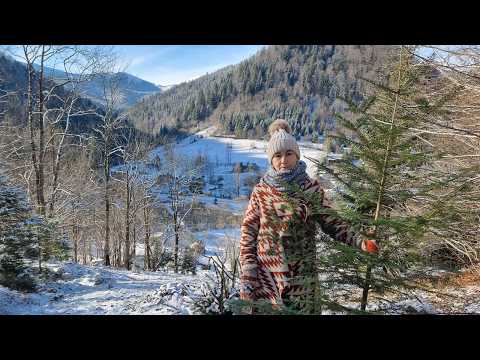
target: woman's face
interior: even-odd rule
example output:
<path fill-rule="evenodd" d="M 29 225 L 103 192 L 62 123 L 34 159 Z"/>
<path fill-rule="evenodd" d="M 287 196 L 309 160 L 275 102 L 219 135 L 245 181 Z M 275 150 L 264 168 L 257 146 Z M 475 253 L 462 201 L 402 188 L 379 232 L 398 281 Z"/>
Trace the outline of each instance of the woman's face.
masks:
<path fill-rule="evenodd" d="M 294 168 L 298 160 L 297 156 L 295 152 L 291 150 L 286 150 L 288 151 L 283 151 L 275 153 L 272 159 L 272 165 L 275 170 L 278 171 L 290 170 L 290 169 Z"/>

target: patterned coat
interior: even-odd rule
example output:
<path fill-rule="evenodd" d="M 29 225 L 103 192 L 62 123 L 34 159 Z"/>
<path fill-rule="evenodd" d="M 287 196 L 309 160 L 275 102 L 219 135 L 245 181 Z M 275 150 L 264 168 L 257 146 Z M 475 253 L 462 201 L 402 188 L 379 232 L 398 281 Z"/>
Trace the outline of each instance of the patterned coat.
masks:
<path fill-rule="evenodd" d="M 316 252 L 315 238 L 318 223 L 322 230 L 334 239 L 354 246 L 361 247 L 361 240 L 348 230 L 347 224 L 327 215 L 318 215 L 314 218 L 311 214 L 309 201 L 298 197 L 287 197 L 276 189 L 264 183 L 260 183 L 253 189 L 241 229 L 240 251 L 241 281 L 240 297 L 244 300 L 268 300 L 272 305 L 277 306 L 293 296 L 305 294 L 306 289 L 304 281 L 317 281 L 314 268 L 315 264 L 314 260 Z M 306 194 L 316 192 L 323 206 L 328 207 L 324 199 L 324 193 L 318 180 L 309 180 L 302 189 Z"/>

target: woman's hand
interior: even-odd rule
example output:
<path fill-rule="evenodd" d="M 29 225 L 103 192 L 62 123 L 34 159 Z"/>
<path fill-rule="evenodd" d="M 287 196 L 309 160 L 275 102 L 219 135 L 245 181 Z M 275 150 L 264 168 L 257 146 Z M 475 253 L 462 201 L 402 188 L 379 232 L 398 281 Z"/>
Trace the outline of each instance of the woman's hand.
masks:
<path fill-rule="evenodd" d="M 378 253 L 379 249 L 378 245 L 375 240 L 371 239 L 364 239 L 361 246 L 362 250 L 371 253 Z"/>
<path fill-rule="evenodd" d="M 362 245 L 362 250 L 370 253 L 374 253 L 374 254 L 378 253 L 378 246 L 376 241 L 374 240 L 368 239 L 364 239 Z"/>
<path fill-rule="evenodd" d="M 363 239 L 361 246 L 362 250 L 371 253 L 378 253 L 379 249 L 379 247 L 375 239 Z M 366 236 L 374 236 L 375 234 L 375 230 L 370 228 L 365 232 Z"/>

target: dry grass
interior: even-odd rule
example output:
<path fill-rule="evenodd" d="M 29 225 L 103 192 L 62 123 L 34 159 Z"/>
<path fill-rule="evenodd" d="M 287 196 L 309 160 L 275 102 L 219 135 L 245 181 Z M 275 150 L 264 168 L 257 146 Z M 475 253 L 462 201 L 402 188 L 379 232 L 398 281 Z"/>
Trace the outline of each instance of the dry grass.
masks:
<path fill-rule="evenodd" d="M 474 285 L 480 285 L 480 264 L 471 267 L 459 273 L 447 274 L 439 278 L 436 283 L 436 288 L 443 289 L 447 287 L 464 287 Z"/>

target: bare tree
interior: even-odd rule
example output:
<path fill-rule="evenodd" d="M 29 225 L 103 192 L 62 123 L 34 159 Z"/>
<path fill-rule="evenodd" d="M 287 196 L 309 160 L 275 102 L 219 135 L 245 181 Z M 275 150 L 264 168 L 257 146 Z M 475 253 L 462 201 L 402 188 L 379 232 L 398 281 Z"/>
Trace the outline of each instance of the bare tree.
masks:
<path fill-rule="evenodd" d="M 197 188 L 195 186 L 192 193 L 192 183 L 199 174 L 201 169 L 193 167 L 184 159 L 176 153 L 171 145 L 164 146 L 165 159 L 165 164 L 164 168 L 165 174 L 163 182 L 168 187 L 168 211 L 170 215 L 173 228 L 174 244 L 174 264 L 175 272 L 178 272 L 179 261 L 178 260 L 180 234 L 184 226 L 184 222 L 186 218 L 191 212 L 194 206 Z"/>
<path fill-rule="evenodd" d="M 26 74 L 27 84 L 25 94 L 26 109 L 25 111 L 28 133 L 24 134 L 20 124 L 17 129 L 9 129 L 10 141 L 5 144 L 6 155 L 1 158 L 12 160 L 11 172 L 25 183 L 28 196 L 34 199 L 38 214 L 48 218 L 55 218 L 64 229 L 71 228 L 74 244 L 75 260 L 78 260 L 78 242 L 81 237 L 81 229 L 87 225 L 82 223 L 83 218 L 77 215 L 91 208 L 85 202 L 86 197 L 79 195 L 79 189 L 88 191 L 90 181 L 83 182 L 74 176 L 80 174 L 69 169 L 75 153 L 82 152 L 82 143 L 85 139 L 81 136 L 72 132 L 72 121 L 86 115 L 94 116 L 94 110 L 82 98 L 82 84 L 92 79 L 100 73 L 105 64 L 109 64 L 111 59 L 108 49 L 103 47 L 36 45 L 27 45 L 8 49 L 11 54 L 26 63 Z M 18 94 L 18 101 L 22 102 L 23 94 Z M 14 49 L 21 49 L 20 53 Z"/>
<path fill-rule="evenodd" d="M 209 263 L 214 270 L 215 277 L 210 277 L 212 284 L 207 284 L 204 290 L 204 296 L 203 301 L 198 304 L 203 310 L 213 305 L 220 314 L 226 313 L 228 310 L 228 306 L 227 301 L 234 297 L 236 290 L 236 285 L 239 278 L 239 245 L 238 240 L 226 235 L 223 240 L 224 252 L 209 257 Z"/>
<path fill-rule="evenodd" d="M 93 114 L 93 109 L 87 109 L 80 104 L 81 97 L 80 84 L 89 80 L 96 75 L 100 67 L 108 58 L 100 48 L 78 46 L 24 45 L 16 48 L 21 50 L 19 54 L 11 49 L 13 55 L 26 63 L 26 74 L 27 84 L 25 94 L 26 102 L 25 111 L 28 135 L 20 131 L 13 131 L 14 140 L 7 145 L 11 158 L 13 152 L 15 167 L 10 170 L 25 182 L 28 194 L 34 194 L 37 213 L 45 218 L 68 218 L 67 198 L 72 194 L 65 189 L 66 185 L 61 177 L 67 177 L 63 171 L 65 151 L 75 144 L 74 137 L 81 138 L 70 131 L 71 119 Z M 62 194 L 61 202 L 57 208 L 60 194 Z M 64 74 L 58 78 L 51 74 Z M 24 160 L 26 165 L 17 166 Z M 31 158 L 26 162 L 26 156 Z M 75 236 L 79 235 L 75 229 Z M 57 211 L 66 213 L 57 214 Z"/>
<path fill-rule="evenodd" d="M 424 122 L 412 130 L 419 139 L 441 150 L 444 154 L 435 165 L 439 170 L 459 178 L 442 191 L 435 200 L 440 202 L 457 214 L 457 220 L 451 228 L 434 231 L 432 235 L 436 240 L 432 244 L 440 242 L 442 247 L 450 253 L 448 256 L 458 263 L 471 263 L 480 261 L 480 238 L 478 227 L 480 216 L 480 177 L 478 173 L 480 166 L 480 45 L 459 46 L 440 46 L 429 45 L 410 48 L 410 52 L 418 61 L 418 65 L 432 69 L 424 82 L 424 97 L 418 106 L 433 106 L 448 99 L 447 110 L 444 117 L 427 116 Z"/>
<path fill-rule="evenodd" d="M 57 101 L 58 106 L 47 109 L 53 116 L 53 119 L 49 122 L 50 132 L 50 137 L 47 142 L 46 146 L 51 148 L 52 179 L 50 189 L 49 202 L 49 216 L 53 218 L 55 211 L 55 203 L 57 194 L 59 190 L 59 179 L 61 167 L 61 160 L 63 155 L 67 137 L 79 137 L 81 136 L 70 133 L 70 129 L 72 118 L 79 118 L 83 116 L 96 114 L 94 109 L 82 109 L 78 105 L 82 98 L 82 84 L 97 77 L 102 70 L 104 63 L 108 57 L 108 53 L 98 48 L 91 49 L 87 47 L 72 46 L 70 47 L 64 47 L 60 58 L 63 74 L 61 78 L 55 78 L 55 81 L 68 89 L 62 97 L 53 93 L 49 96 Z M 56 130 L 61 122 L 63 124 L 60 131 Z"/>
<path fill-rule="evenodd" d="M 132 262 L 132 253 L 134 258 L 135 251 L 137 216 L 140 209 L 145 205 L 145 195 L 142 191 L 146 181 L 142 181 L 142 175 L 139 170 L 140 163 L 144 159 L 145 149 L 145 145 L 140 139 L 136 138 L 132 130 L 129 130 L 124 136 L 123 143 L 125 144 L 120 151 L 124 164 L 121 170 L 116 173 L 123 176 L 120 178 L 114 178 L 114 180 L 121 182 L 123 187 L 122 197 L 124 204 L 124 220 L 125 224 L 124 251 L 124 266 L 130 271 Z M 132 249 L 132 234 L 134 243 Z M 144 209 L 144 213 L 149 210 Z"/>
<path fill-rule="evenodd" d="M 105 212 L 104 256 L 105 266 L 110 266 L 110 227 L 111 193 L 110 194 L 111 178 L 110 170 L 112 157 L 120 153 L 122 148 L 118 143 L 118 131 L 125 126 L 125 114 L 118 114 L 118 106 L 120 102 L 120 95 L 118 82 L 112 75 L 118 71 L 114 67 L 102 75 L 103 93 L 103 97 L 105 104 L 105 109 L 103 113 L 98 114 L 101 120 L 100 125 L 94 129 L 99 136 L 103 148 L 102 152 L 103 162 L 102 167 L 103 173 Z"/>
<path fill-rule="evenodd" d="M 155 185 L 155 177 L 142 176 L 140 180 L 140 193 L 139 200 L 142 206 L 141 208 L 143 219 L 144 241 L 144 270 L 151 270 L 154 268 L 152 260 L 152 248 L 151 244 L 152 228 L 153 209 L 155 202 L 155 197 L 152 190 Z"/>
<path fill-rule="evenodd" d="M 234 172 L 235 188 L 237 199 L 240 195 L 241 180 L 242 164 L 242 163 L 239 163 L 235 165 L 233 171 Z"/>
<path fill-rule="evenodd" d="M 74 261 L 78 263 L 81 249 L 83 261 L 87 264 L 87 257 L 91 259 L 91 245 L 90 241 L 91 235 L 95 230 L 96 218 L 95 220 L 96 208 L 98 205 L 98 195 L 101 193 L 95 173 L 89 166 L 88 156 L 86 148 L 81 146 L 75 162 L 67 163 L 64 170 L 68 175 L 64 175 L 63 185 L 59 188 L 59 192 L 66 195 L 63 202 L 59 204 L 59 210 L 56 215 L 61 224 L 71 229 L 74 253 Z M 80 245 L 84 246 L 80 249 Z"/>
<path fill-rule="evenodd" d="M 152 186 L 148 186 L 145 182 L 142 185 L 143 214 L 144 234 L 144 270 L 152 270 L 152 252 L 150 238 L 151 240 L 151 228 L 152 230 L 151 221 L 152 215 L 151 196 L 152 196 L 149 190 Z"/>

